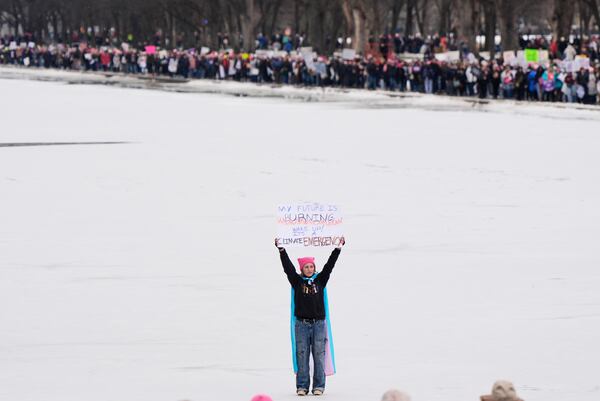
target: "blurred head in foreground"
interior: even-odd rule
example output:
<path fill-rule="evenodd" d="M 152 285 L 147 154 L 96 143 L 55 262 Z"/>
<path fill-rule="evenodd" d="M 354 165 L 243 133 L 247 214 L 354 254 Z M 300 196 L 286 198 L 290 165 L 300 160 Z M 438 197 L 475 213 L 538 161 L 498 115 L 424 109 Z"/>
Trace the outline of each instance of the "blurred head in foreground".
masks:
<path fill-rule="evenodd" d="M 406 393 L 402 392 L 398 390 L 393 389 L 385 392 L 382 397 L 381 401 L 411 401 L 410 396 Z"/>
<path fill-rule="evenodd" d="M 271 397 L 267 395 L 261 394 L 257 394 L 259 395 L 255 395 L 251 400 L 252 401 L 273 401 Z"/>
<path fill-rule="evenodd" d="M 523 401 L 517 396 L 515 388 L 512 382 L 505 380 L 498 380 L 493 384 L 492 391 L 491 395 L 481 396 L 481 401 Z"/>

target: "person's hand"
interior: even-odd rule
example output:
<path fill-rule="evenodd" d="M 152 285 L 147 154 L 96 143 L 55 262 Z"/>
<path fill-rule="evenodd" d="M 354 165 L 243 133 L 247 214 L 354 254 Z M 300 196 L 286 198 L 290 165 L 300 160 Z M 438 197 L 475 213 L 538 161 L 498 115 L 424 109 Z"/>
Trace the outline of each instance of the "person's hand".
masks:
<path fill-rule="evenodd" d="M 340 249 L 345 245 L 345 238 L 343 235 L 340 239 L 340 240 L 339 244 L 337 248 Z"/>
<path fill-rule="evenodd" d="M 279 245 L 279 240 L 276 238 L 275 237 L 274 243 L 276 247 L 277 247 L 280 252 L 281 252 L 285 249 L 283 247 Z"/>

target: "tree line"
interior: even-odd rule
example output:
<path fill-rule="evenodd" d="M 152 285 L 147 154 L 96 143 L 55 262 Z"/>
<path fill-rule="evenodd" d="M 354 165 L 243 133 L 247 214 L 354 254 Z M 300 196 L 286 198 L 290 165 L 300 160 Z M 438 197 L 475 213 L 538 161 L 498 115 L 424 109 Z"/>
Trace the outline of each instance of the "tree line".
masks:
<path fill-rule="evenodd" d="M 204 45 L 215 48 L 221 46 L 225 37 L 231 47 L 252 51 L 257 34 L 271 36 L 288 28 L 295 34 L 302 34 L 306 44 L 324 52 L 333 51 L 338 38 L 351 38 L 350 46 L 359 51 L 364 50 L 369 38 L 376 38 L 381 34 L 423 35 L 436 34 L 445 35 L 452 34 L 471 49 L 476 49 L 476 35 L 485 36 L 486 50 L 493 50 L 495 35 L 501 35 L 503 49 L 517 49 L 519 34 L 551 33 L 558 37 L 566 37 L 572 33 L 587 35 L 598 32 L 600 21 L 600 0 L 539 0 L 533 1 L 511 0 L 0 0 L 0 26 L 5 35 L 32 34 L 38 41 L 53 42 L 72 39 L 74 32 L 93 39 L 110 37 L 114 41 L 128 41 L 139 43 L 154 41 L 165 47 L 192 46 Z"/>

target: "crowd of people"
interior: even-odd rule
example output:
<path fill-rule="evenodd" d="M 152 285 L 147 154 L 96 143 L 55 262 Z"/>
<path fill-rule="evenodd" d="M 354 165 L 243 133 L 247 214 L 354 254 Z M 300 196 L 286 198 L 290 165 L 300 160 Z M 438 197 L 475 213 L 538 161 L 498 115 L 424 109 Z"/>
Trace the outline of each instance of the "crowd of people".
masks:
<path fill-rule="evenodd" d="M 257 49 L 251 53 L 227 49 L 213 50 L 203 47 L 199 49 L 162 49 L 154 45 L 135 47 L 127 42 L 120 45 L 92 45 L 86 42 L 41 44 L 12 37 L 0 37 L 0 63 L 28 67 L 179 77 L 186 79 L 209 79 L 247 82 L 324 87 L 360 88 L 371 90 L 405 91 L 449 95 L 554 102 L 577 102 L 587 104 L 600 103 L 600 38 L 547 40 L 542 35 L 520 44 L 525 47 L 536 46 L 540 49 L 547 49 L 549 56 L 545 62 L 516 63 L 502 58 L 503 51 L 490 60 L 470 54 L 467 49 L 444 37 L 435 36 L 424 39 L 418 36 L 383 35 L 377 39 L 371 39 L 364 55 L 338 51 L 331 55 L 320 55 L 305 47 L 293 48 L 303 43 L 298 39 L 285 41 L 277 38 L 273 41 L 257 39 Z M 436 57 L 442 52 L 455 49 L 460 57 L 451 61 Z M 588 61 L 583 65 L 567 62 L 583 57 Z M 228 45 L 225 37 L 222 45 Z"/>

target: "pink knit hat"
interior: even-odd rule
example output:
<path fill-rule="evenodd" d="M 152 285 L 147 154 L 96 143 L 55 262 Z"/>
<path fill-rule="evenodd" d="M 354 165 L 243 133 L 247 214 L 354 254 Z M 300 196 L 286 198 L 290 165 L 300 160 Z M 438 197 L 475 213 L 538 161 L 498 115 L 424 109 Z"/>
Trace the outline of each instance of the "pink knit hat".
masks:
<path fill-rule="evenodd" d="M 314 265 L 314 257 L 301 257 L 303 258 L 298 258 L 299 265 L 300 267 L 300 271 L 302 271 L 302 269 L 306 264 L 311 263 Z"/>
<path fill-rule="evenodd" d="M 261 394 L 257 395 L 256 395 L 250 400 L 253 401 L 273 401 L 271 397 L 267 395 Z"/>

